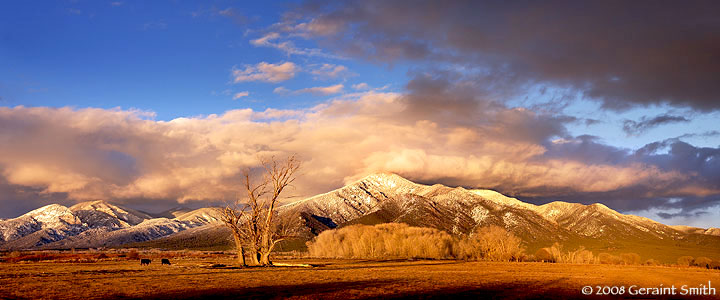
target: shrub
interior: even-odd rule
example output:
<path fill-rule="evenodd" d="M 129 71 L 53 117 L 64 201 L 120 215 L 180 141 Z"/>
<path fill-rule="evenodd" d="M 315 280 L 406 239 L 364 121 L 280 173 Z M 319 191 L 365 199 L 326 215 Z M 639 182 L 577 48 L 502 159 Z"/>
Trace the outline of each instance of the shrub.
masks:
<path fill-rule="evenodd" d="M 437 259 L 453 257 L 453 249 L 454 239 L 447 233 L 436 229 L 428 228 L 411 227 L 405 224 L 393 223 L 372 226 L 362 225 L 355 225 L 333 230 L 327 230 L 318 235 L 313 242 L 308 243 L 308 250 L 310 255 L 318 257 L 347 258 L 433 258 Z"/>
<path fill-rule="evenodd" d="M 548 262 L 555 263 L 556 261 L 550 249 L 551 248 L 542 248 L 537 250 L 535 254 L 534 254 L 536 261 L 544 262 Z"/>
<path fill-rule="evenodd" d="M 599 263 L 604 264 L 622 264 L 623 260 L 619 257 L 611 254 L 605 253 L 601 253 L 598 255 L 598 259 Z"/>
<path fill-rule="evenodd" d="M 712 265 L 712 261 L 710 258 L 704 257 L 699 257 L 694 259 L 693 264 L 695 266 L 703 268 L 710 268 L 711 263 Z"/>
<path fill-rule="evenodd" d="M 563 246 L 556 242 L 552 246 L 539 249 L 535 254 L 536 261 L 559 263 L 591 264 L 596 262 L 596 259 L 592 251 L 586 250 L 584 246 L 581 246 L 577 249 L 573 251 L 562 252 Z"/>
<path fill-rule="evenodd" d="M 636 265 L 640 264 L 641 260 L 640 256 L 636 253 L 622 253 L 621 256 L 622 262 L 626 265 Z"/>
<path fill-rule="evenodd" d="M 682 256 L 678 258 L 677 263 L 678 265 L 683 266 L 690 266 L 694 260 L 692 256 Z"/>
<path fill-rule="evenodd" d="M 493 261 L 519 261 L 524 255 L 524 249 L 521 244 L 523 242 L 517 237 L 503 228 L 498 226 L 493 225 L 491 226 L 478 228 L 476 232 L 464 242 L 470 246 L 471 253 L 467 254 L 464 253 L 458 256 L 470 257 L 478 259 Z M 460 248 L 464 250 L 466 246 Z"/>
<path fill-rule="evenodd" d="M 591 251 L 585 249 L 584 246 L 580 246 L 577 250 L 573 251 L 569 251 L 564 257 L 563 262 L 569 263 L 584 264 L 590 264 L 595 263 L 595 257 Z"/>
<path fill-rule="evenodd" d="M 710 263 L 710 268 L 713 269 L 720 269 L 720 261 L 714 261 Z"/>
<path fill-rule="evenodd" d="M 133 249 L 134 250 L 132 250 L 128 252 L 126 257 L 130 260 L 134 260 L 139 259 L 139 255 L 138 251 L 137 251 Z"/>
<path fill-rule="evenodd" d="M 643 264 L 643 265 L 652 266 L 656 266 L 661 265 L 660 262 L 654 259 L 647 259 Z"/>

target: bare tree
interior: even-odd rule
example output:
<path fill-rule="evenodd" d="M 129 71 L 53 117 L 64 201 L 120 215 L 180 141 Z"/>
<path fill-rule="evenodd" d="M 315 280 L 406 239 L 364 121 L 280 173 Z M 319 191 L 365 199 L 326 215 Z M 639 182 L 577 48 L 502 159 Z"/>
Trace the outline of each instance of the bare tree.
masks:
<path fill-rule="evenodd" d="M 269 159 L 261 159 L 263 170 L 263 175 L 260 180 L 254 182 L 249 169 L 244 172 L 244 187 L 247 193 L 246 197 L 236 200 L 234 204 L 226 206 L 223 216 L 223 223 L 232 230 L 237 249 L 240 262 L 245 266 L 244 247 L 248 248 L 253 264 L 267 266 L 272 265 L 270 255 L 278 243 L 289 238 L 295 237 L 298 229 L 299 217 L 293 215 L 279 216 L 276 210 L 280 197 L 285 189 L 293 183 L 296 178 L 296 173 L 302 163 L 295 155 L 291 155 L 286 160 L 278 161 L 273 157 Z"/>

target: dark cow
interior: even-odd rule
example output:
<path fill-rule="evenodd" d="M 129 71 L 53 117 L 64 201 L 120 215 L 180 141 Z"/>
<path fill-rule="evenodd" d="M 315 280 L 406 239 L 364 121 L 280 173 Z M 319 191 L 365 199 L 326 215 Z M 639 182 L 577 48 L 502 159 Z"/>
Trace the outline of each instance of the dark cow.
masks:
<path fill-rule="evenodd" d="M 161 259 L 161 265 L 171 265 L 170 261 L 168 260 L 170 259 L 166 259 L 165 258 Z"/>
<path fill-rule="evenodd" d="M 151 262 L 151 260 L 149 259 L 141 259 L 141 266 L 144 265 L 149 265 Z"/>

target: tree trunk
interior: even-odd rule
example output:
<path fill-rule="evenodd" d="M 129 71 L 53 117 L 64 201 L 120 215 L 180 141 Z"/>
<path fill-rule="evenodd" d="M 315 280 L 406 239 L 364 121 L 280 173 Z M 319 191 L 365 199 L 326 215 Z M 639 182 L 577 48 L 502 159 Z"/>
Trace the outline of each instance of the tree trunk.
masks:
<path fill-rule="evenodd" d="M 260 260 L 261 262 L 261 257 L 260 253 L 256 250 L 252 249 L 254 250 L 251 250 L 250 255 L 252 262 L 255 265 L 261 265 Z"/>
<path fill-rule="evenodd" d="M 237 251 L 238 259 L 242 266 L 247 266 L 245 258 L 245 252 L 243 247 L 242 246 L 242 242 L 239 236 L 235 234 L 234 235 L 234 239 L 236 246 Z"/>
<path fill-rule="evenodd" d="M 271 266 L 272 264 L 269 257 L 271 253 L 271 251 L 263 251 L 261 254 L 261 259 L 260 264 L 264 266 Z"/>

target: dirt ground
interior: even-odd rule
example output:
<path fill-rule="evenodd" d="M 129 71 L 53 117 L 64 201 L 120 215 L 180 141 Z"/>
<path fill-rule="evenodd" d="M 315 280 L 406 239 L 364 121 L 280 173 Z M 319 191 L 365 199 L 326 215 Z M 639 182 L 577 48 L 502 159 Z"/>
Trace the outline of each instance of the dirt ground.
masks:
<path fill-rule="evenodd" d="M 702 284 L 720 287 L 720 271 L 694 268 L 635 266 L 581 265 L 537 263 L 510 263 L 400 260 L 392 261 L 326 260 L 297 259 L 277 262 L 314 264 L 313 268 L 301 267 L 255 267 L 242 269 L 233 267 L 234 262 L 230 257 L 218 258 L 174 258 L 171 266 L 161 266 L 157 258 L 148 266 L 140 266 L 139 261 L 102 261 L 90 263 L 50 262 L 16 263 L 0 263 L 0 299 L 199 299 L 208 298 L 231 299 L 255 299 L 278 298 L 313 299 L 422 298 L 426 299 L 447 298 L 470 298 L 475 299 L 498 298 L 658 298 L 651 296 L 630 296 L 627 289 L 633 285 L 640 287 L 666 287 L 675 286 L 679 297 L 681 286 L 698 287 Z M 597 286 L 624 287 L 626 293 L 611 297 L 585 296 L 581 291 L 584 286 L 591 286 L 596 292 Z M 719 290 L 714 297 L 687 297 L 692 299 L 718 298 Z"/>

